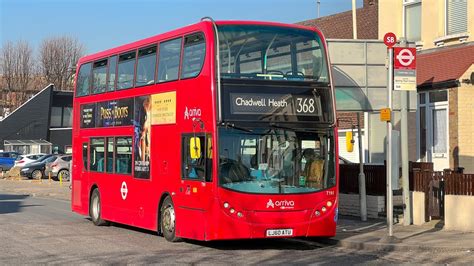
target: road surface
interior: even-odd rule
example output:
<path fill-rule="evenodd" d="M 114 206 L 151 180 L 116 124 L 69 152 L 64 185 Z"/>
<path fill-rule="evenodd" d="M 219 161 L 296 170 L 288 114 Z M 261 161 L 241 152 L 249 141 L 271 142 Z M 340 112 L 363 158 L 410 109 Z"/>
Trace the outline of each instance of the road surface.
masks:
<path fill-rule="evenodd" d="M 410 263 L 441 263 L 464 262 L 462 254 L 449 254 L 409 252 L 371 252 L 351 250 L 322 244 L 316 241 L 304 240 L 265 240 L 204 242 L 188 241 L 170 244 L 156 233 L 115 224 L 111 226 L 97 227 L 87 218 L 71 212 L 69 202 L 57 199 L 33 197 L 22 195 L 6 194 L 0 191 L 0 265 L 37 264 L 146 264 L 154 263 L 165 264 L 216 264 L 220 265 L 259 264 L 380 264 L 409 262 Z"/>

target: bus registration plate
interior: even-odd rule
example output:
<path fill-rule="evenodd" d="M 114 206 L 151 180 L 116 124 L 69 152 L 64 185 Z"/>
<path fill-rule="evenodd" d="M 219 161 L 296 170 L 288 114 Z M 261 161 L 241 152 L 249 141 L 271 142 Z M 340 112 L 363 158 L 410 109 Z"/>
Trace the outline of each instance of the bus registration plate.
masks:
<path fill-rule="evenodd" d="M 288 236 L 292 236 L 293 234 L 293 229 L 270 229 L 266 231 L 266 237 L 275 237 Z"/>

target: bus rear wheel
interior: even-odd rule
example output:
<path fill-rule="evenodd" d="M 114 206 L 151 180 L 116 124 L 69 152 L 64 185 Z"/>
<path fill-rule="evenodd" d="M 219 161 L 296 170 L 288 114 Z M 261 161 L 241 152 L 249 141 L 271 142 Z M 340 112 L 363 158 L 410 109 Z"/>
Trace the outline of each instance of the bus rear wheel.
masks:
<path fill-rule="evenodd" d="M 180 238 L 176 237 L 176 218 L 174 206 L 170 196 L 167 196 L 163 202 L 162 206 L 160 210 L 161 219 L 161 226 L 160 224 L 161 231 L 166 240 L 170 242 L 175 242 L 180 241 Z"/>
<path fill-rule="evenodd" d="M 94 225 L 99 226 L 107 225 L 109 223 L 108 222 L 102 219 L 101 216 L 101 209 L 100 194 L 98 189 L 96 187 L 92 193 L 90 201 L 90 211 L 89 209 L 90 216 Z"/>

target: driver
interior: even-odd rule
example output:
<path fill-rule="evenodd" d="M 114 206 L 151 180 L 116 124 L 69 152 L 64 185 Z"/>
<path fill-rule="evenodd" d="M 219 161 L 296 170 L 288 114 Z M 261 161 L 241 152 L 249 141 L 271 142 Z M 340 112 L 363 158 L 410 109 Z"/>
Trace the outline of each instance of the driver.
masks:
<path fill-rule="evenodd" d="M 303 156 L 306 161 L 305 168 L 302 175 L 306 177 L 307 186 L 313 188 L 322 189 L 323 180 L 323 176 L 324 160 L 317 159 L 314 149 L 308 148 L 303 151 Z"/>

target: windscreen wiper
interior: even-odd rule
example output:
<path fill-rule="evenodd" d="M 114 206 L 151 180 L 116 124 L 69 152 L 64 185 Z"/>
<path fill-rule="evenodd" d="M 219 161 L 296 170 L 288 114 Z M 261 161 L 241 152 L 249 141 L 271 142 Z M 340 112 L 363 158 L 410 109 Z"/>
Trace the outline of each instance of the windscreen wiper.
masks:
<path fill-rule="evenodd" d="M 225 122 L 221 124 L 223 125 L 223 126 L 239 130 L 251 133 L 253 132 L 252 130 L 242 127 L 236 126 L 235 124 L 227 122 Z"/>

